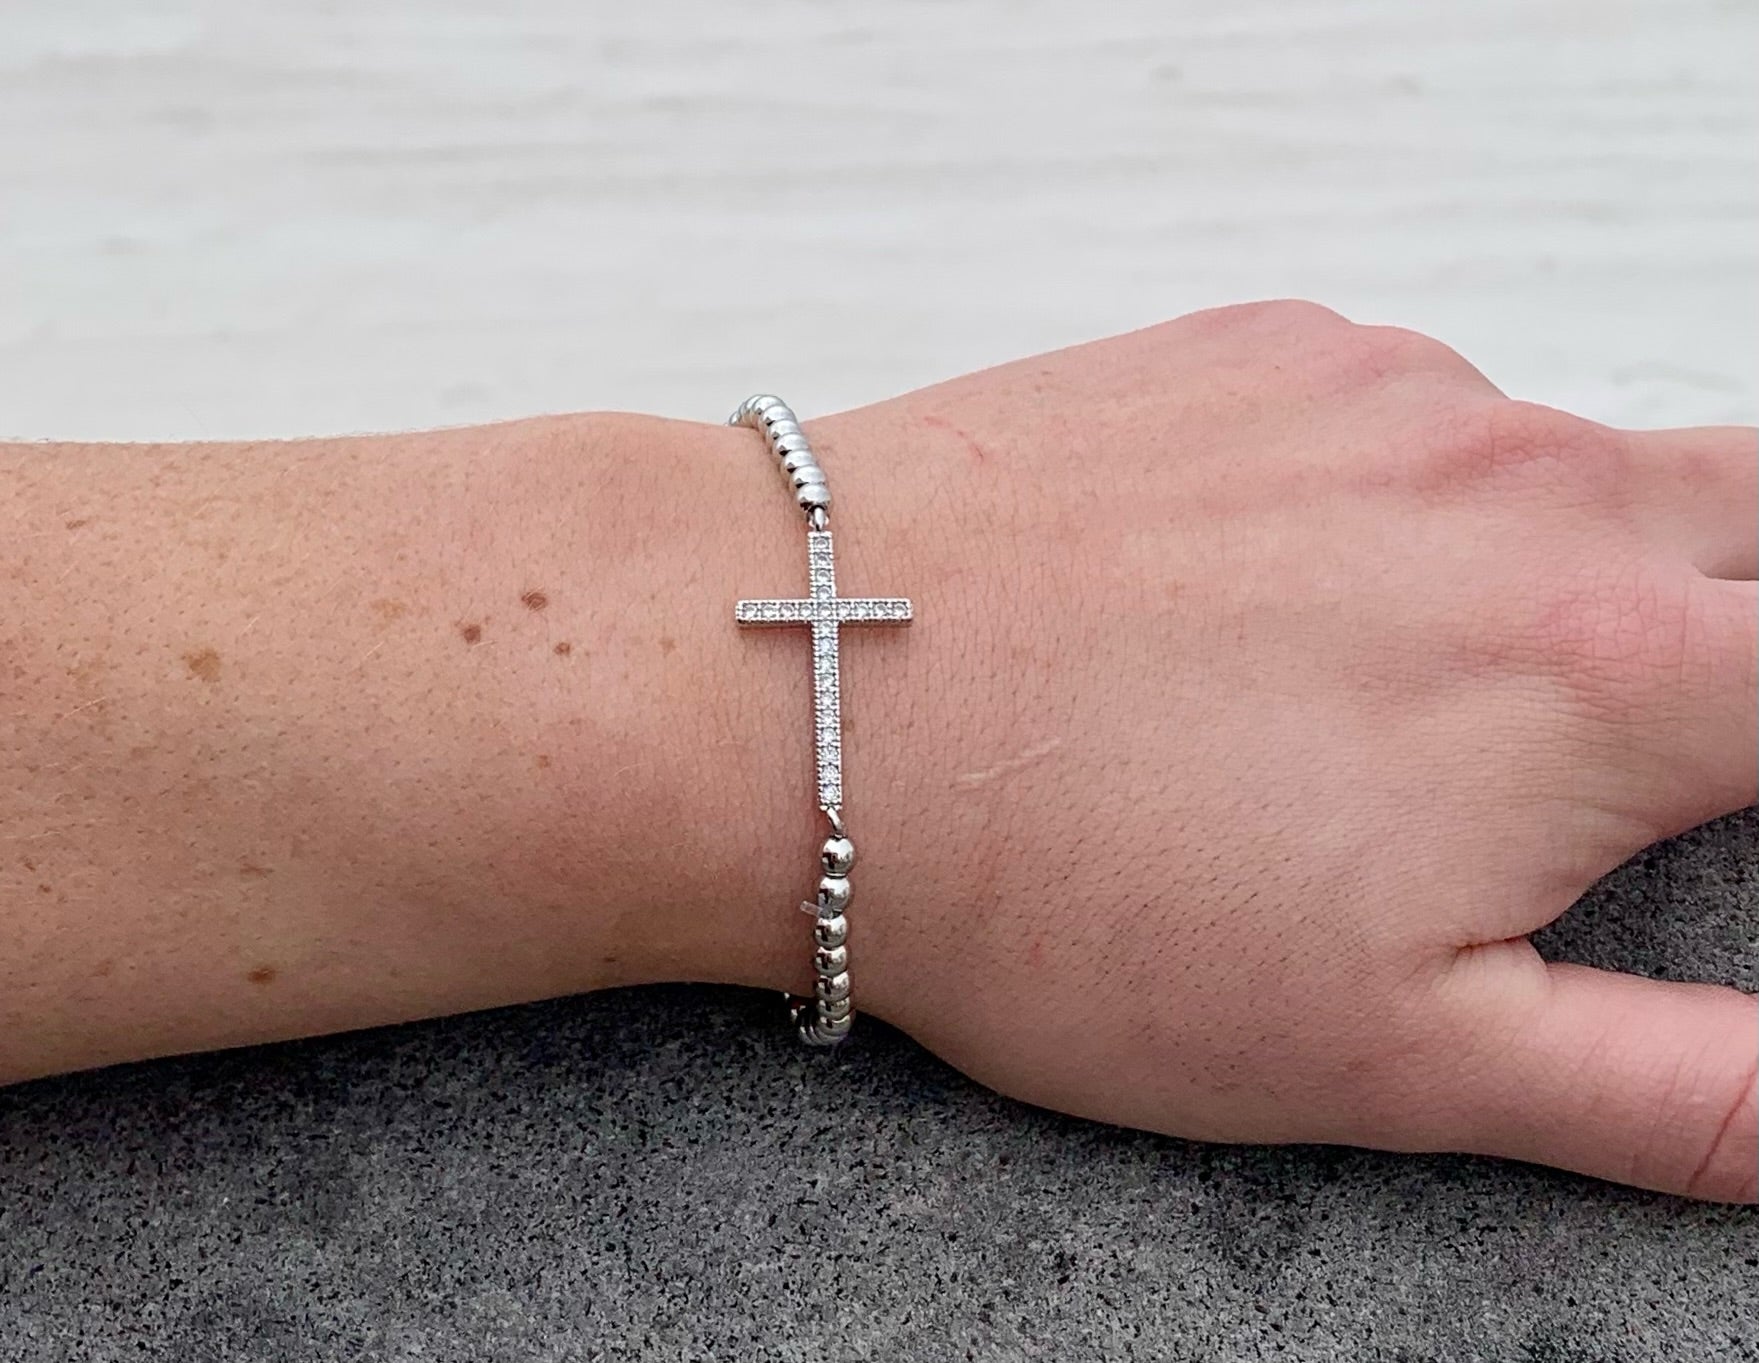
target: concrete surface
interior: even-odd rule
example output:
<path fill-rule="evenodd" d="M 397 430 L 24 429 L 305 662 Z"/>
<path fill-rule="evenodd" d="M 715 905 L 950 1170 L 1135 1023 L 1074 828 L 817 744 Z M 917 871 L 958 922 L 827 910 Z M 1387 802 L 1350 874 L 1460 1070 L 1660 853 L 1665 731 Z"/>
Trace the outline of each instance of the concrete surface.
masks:
<path fill-rule="evenodd" d="M 383 3 L 17 0 L 0 9 L 0 431 L 21 436 L 179 437 L 398 427 L 603 405 L 713 416 L 759 385 L 820 412 L 1015 355 L 1243 297 L 1297 293 L 1450 340 L 1509 390 L 1631 426 L 1756 418 L 1755 9 L 1711 0 L 1118 4 L 590 3 Z M 1759 1219 L 1527 1168 L 1338 1151 L 1210 1149 L 1053 1118 L 990 1097 L 880 1027 L 833 1059 L 797 1053 L 764 996 L 676 988 L 597 997 L 414 1027 L 55 1080 L 0 1093 L 0 1360 L 1121 1359 L 1621 1363 L 1759 1358 Z M 1555 955 L 1759 989 L 1759 818 L 1718 823 L 1627 865 L 1545 939 Z"/>
<path fill-rule="evenodd" d="M 1691 1363 L 1759 1357 L 1759 1220 L 1751 1210 L 1702 1206 L 1509 1163 L 1332 1150 L 1208 1148 L 1050 1116 L 987 1095 L 891 1031 L 870 1025 L 838 1056 L 804 1054 L 782 1033 L 769 995 L 678 987 L 607 995 L 262 1050 L 166 1062 L 0 1090 L 0 1358 L 39 1360 L 431 1360 L 744 1359 L 1361 1360 L 1365 1363 Z M 1551 949 L 1580 960 L 1759 987 L 1759 817 L 1717 824 L 1623 868 L 1551 936 Z"/>

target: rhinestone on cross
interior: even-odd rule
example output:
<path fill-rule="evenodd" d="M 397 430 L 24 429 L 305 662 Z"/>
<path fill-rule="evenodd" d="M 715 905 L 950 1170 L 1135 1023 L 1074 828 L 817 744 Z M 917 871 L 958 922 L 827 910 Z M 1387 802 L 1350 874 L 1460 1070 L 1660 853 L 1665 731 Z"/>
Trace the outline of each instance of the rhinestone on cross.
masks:
<path fill-rule="evenodd" d="M 751 626 L 810 625 L 812 631 L 815 740 L 819 805 L 829 812 L 842 804 L 839 631 L 844 624 L 908 624 L 912 618 L 912 603 L 906 598 L 839 598 L 836 594 L 832 535 L 829 530 L 809 530 L 808 537 L 809 596 L 804 599 L 741 600 L 735 604 L 736 623 Z"/>

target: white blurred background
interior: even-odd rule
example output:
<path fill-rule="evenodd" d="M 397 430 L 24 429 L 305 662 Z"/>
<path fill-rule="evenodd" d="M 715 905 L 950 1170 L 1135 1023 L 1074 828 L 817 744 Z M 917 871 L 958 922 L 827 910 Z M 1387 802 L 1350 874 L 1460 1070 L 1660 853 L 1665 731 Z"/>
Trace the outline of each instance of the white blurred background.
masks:
<path fill-rule="evenodd" d="M 1754 419 L 1759 402 L 1758 6 L 1741 0 L 1164 0 L 1098 3 L 520 0 L 510 3 L 185 0 L 0 0 L 0 435 L 135 438 L 272 435 L 453 424 L 544 410 L 620 407 L 718 419 L 747 390 L 778 388 L 806 413 L 833 410 L 1005 359 L 1242 298 L 1298 294 L 1447 339 L 1508 390 L 1629 426 Z"/>

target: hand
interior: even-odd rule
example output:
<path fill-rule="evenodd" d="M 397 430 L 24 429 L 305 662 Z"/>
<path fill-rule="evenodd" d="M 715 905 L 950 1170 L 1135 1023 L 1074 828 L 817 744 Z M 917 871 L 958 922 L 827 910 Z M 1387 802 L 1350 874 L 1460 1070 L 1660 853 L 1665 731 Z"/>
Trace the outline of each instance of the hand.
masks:
<path fill-rule="evenodd" d="M 852 589 L 912 592 L 920 616 L 904 662 L 862 639 L 851 712 L 856 838 L 869 858 L 852 938 L 860 1002 L 1001 1092 L 1071 1113 L 1202 1139 L 1330 1142 L 1509 1155 L 1706 1198 L 1753 1201 L 1759 1169 L 1759 1011 L 1732 988 L 1658 982 L 1543 961 L 1525 938 L 1644 845 L 1755 800 L 1759 462 L 1751 429 L 1623 432 L 1505 397 L 1448 347 L 1400 329 L 1357 326 L 1315 305 L 1274 303 L 1226 309 L 979 374 L 814 425 L 827 467 L 885 503 L 908 560 L 869 546 Z"/>

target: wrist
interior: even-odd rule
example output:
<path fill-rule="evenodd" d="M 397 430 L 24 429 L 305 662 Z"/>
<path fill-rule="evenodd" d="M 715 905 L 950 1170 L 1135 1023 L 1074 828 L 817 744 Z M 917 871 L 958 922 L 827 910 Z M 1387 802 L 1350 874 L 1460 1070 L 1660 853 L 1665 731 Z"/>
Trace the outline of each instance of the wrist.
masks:
<path fill-rule="evenodd" d="M 816 809 L 812 732 L 811 645 L 803 630 L 737 630 L 731 614 L 735 598 L 801 595 L 806 585 L 804 526 L 759 437 L 752 431 L 659 421 L 642 437 L 666 447 L 696 493 L 674 502 L 667 535 L 655 540 L 642 578 L 671 585 L 653 592 L 672 647 L 626 638 L 641 669 L 653 668 L 654 682 L 632 689 L 643 696 L 683 688 L 675 704 L 645 714 L 637 727 L 656 754 L 642 798 L 667 860 L 652 867 L 645 924 L 663 943 L 649 958 L 646 975 L 721 980 L 804 992 L 812 977 L 810 923 L 794 907 L 812 896 L 823 821 Z M 933 650 L 921 647 L 918 630 L 843 630 L 843 754 L 850 781 L 842 809 L 861 856 L 850 922 L 858 997 L 886 998 L 887 938 L 923 916 L 910 891 L 948 797 Z M 807 424 L 833 478 L 839 595 L 910 595 L 939 611 L 951 526 L 940 526 L 934 448 L 913 437 L 890 442 L 859 414 Z M 943 614 L 927 636 L 952 637 Z"/>
<path fill-rule="evenodd" d="M 703 981 L 785 988 L 807 965 L 798 943 L 803 921 L 780 914 L 778 895 L 813 827 L 798 805 L 788 710 L 798 672 L 774 651 L 745 652 L 731 615 L 740 582 L 798 572 L 789 520 L 743 432 L 715 425 L 618 414 L 570 416 L 558 438 L 535 445 L 523 480 L 533 487 L 530 548 L 561 587 L 545 604 L 551 630 L 571 645 L 534 689 L 550 741 L 543 769 L 534 773 L 531 809 L 552 855 L 529 867 L 522 895 L 532 904 L 561 893 L 594 930 L 566 944 L 575 989 L 663 981 Z"/>
<path fill-rule="evenodd" d="M 568 902 L 583 927 L 559 943 L 570 975 L 557 989 L 691 979 L 808 992 L 812 979 L 810 921 L 795 908 L 811 896 L 823 822 L 815 803 L 810 641 L 798 630 L 739 630 L 732 617 L 737 598 L 800 595 L 806 584 L 803 522 L 758 435 L 744 429 L 631 415 L 571 416 L 530 443 L 502 490 L 524 531 L 513 543 L 525 563 L 492 569 L 508 581 L 556 582 L 543 613 L 550 634 L 573 642 L 569 654 L 513 679 L 540 715 L 528 741 L 551 758 L 521 802 L 548 848 L 519 870 L 518 914 Z M 935 870 L 951 844 L 957 858 L 978 855 L 988 831 L 984 793 L 958 784 L 984 747 L 971 718 L 954 622 L 973 613 L 960 603 L 989 579 L 970 527 L 956 524 L 958 453 L 926 431 L 898 429 L 863 412 L 807 424 L 834 483 L 839 592 L 911 596 L 919 605 L 912 629 L 843 631 L 844 812 L 861 857 L 850 932 L 859 1007 L 889 1016 L 910 984 L 899 944 L 938 932 Z"/>

